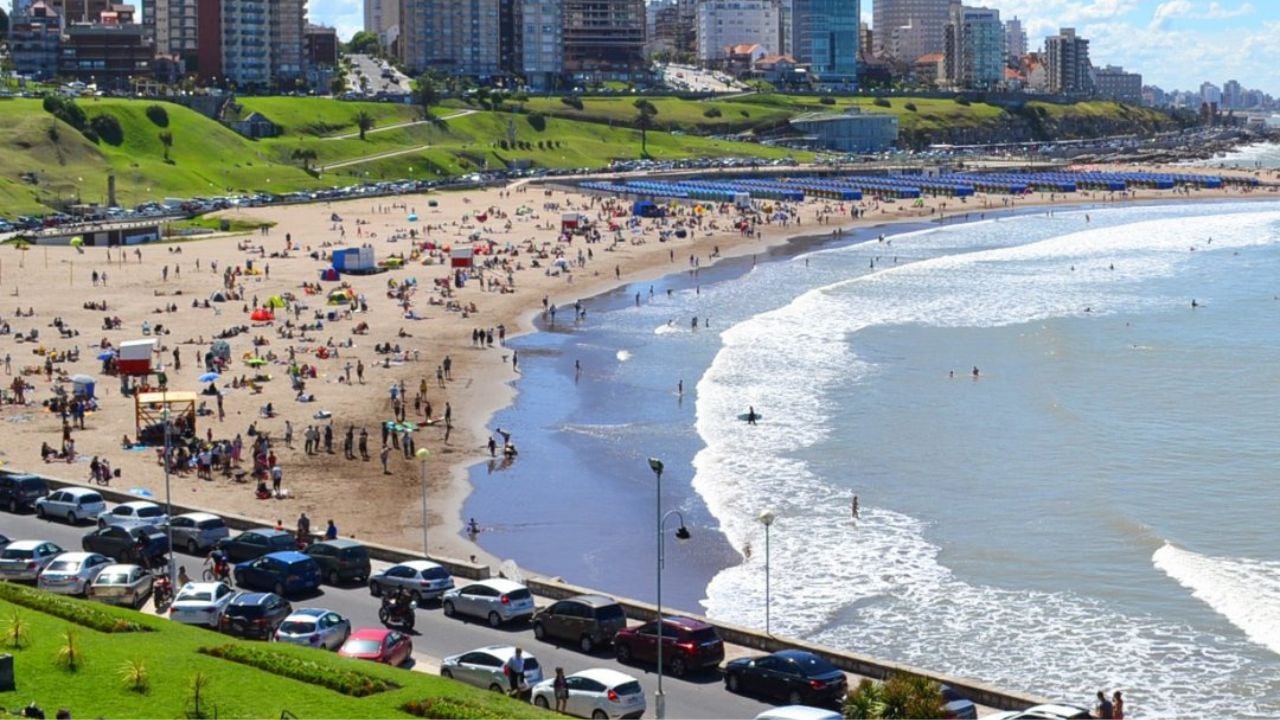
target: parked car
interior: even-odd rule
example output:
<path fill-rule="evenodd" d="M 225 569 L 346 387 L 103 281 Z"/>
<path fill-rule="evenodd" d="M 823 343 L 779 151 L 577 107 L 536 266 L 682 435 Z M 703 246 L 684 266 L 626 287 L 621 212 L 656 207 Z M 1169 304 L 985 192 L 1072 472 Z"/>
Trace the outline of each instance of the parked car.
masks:
<path fill-rule="evenodd" d="M 507 661 L 514 656 L 515 647 L 507 645 L 493 645 L 444 658 L 441 663 L 440 676 L 455 679 L 470 685 L 504 693 L 510 685 L 504 670 Z M 535 657 L 528 653 L 523 653 L 525 680 L 528 685 L 532 686 L 542 681 L 544 676 L 542 668 Z"/>
<path fill-rule="evenodd" d="M 1031 707 L 1021 711 L 1007 711 L 984 716 L 984 720 L 1084 720 L 1092 716 L 1089 710 L 1075 706 L 1060 704 L 1044 704 Z"/>
<path fill-rule="evenodd" d="M 768 655 L 734 659 L 725 665 L 724 678 L 726 688 L 732 692 L 783 700 L 792 705 L 828 706 L 842 702 L 847 692 L 847 682 L 845 674 L 825 659 L 813 653 L 800 650 L 784 650 Z"/>
<path fill-rule="evenodd" d="M 0 550 L 9 545 L 13 540 L 6 535 L 0 533 Z"/>
<path fill-rule="evenodd" d="M 412 654 L 412 642 L 409 637 L 400 632 L 383 628 L 364 628 L 354 631 L 339 649 L 339 654 L 343 656 L 380 662 L 396 666 L 405 663 Z"/>
<path fill-rule="evenodd" d="M 296 551 L 284 551 L 271 553 L 258 558 L 239 563 L 234 568 L 233 574 L 237 586 L 253 588 L 268 588 L 281 596 L 316 591 L 320 586 L 320 567 L 310 556 Z"/>
<path fill-rule="evenodd" d="M 85 595 L 89 586 L 105 568 L 113 563 L 112 559 L 97 553 L 75 552 L 65 552 L 55 557 L 41 572 L 36 583 L 41 590 L 61 594 Z"/>
<path fill-rule="evenodd" d="M 948 685 L 942 683 L 939 687 L 942 694 L 944 705 L 944 713 L 943 718 L 950 720 L 977 720 L 978 716 L 977 707 L 972 701 Z"/>
<path fill-rule="evenodd" d="M 584 718 L 639 718 L 644 714 L 646 706 L 643 690 L 636 679 L 624 673 L 610 669 L 595 668 L 582 671 L 566 676 L 568 694 L 565 709 L 568 714 Z M 544 709 L 554 707 L 554 678 L 544 680 L 533 687 L 532 700 L 535 705 Z"/>
<path fill-rule="evenodd" d="M 82 538 L 82 550 L 108 555 L 121 563 L 132 563 L 150 567 L 167 555 L 169 548 L 166 534 L 151 526 L 142 526 L 131 528 L 115 525 L 110 525 L 92 530 Z"/>
<path fill-rule="evenodd" d="M 666 671 L 678 677 L 695 670 L 717 666 L 724 659 L 724 647 L 723 642 L 713 627 L 701 621 L 683 617 L 667 617 L 663 619 L 662 642 L 663 661 Z M 658 623 L 654 621 L 632 628 L 624 628 L 614 638 L 616 658 L 621 662 L 626 663 L 632 662 L 657 663 Z"/>
<path fill-rule="evenodd" d="M 72 524 L 85 520 L 95 521 L 106 509 L 105 501 L 98 492 L 83 488 L 65 488 L 35 500 L 35 511 L 38 517 L 45 519 L 56 517 L 61 518 Z"/>
<path fill-rule="evenodd" d="M 0 507 L 5 507 L 9 512 L 14 513 L 33 508 L 36 501 L 49 493 L 47 482 L 42 477 L 29 474 L 20 474 L 0 473 Z"/>
<path fill-rule="evenodd" d="M 296 541 L 289 532 L 269 528 L 257 528 L 242 532 L 236 536 L 218 541 L 217 546 L 225 552 L 232 562 L 241 562 L 254 559 L 273 552 L 296 550 Z"/>
<path fill-rule="evenodd" d="M 179 589 L 176 597 L 168 610 L 171 620 L 186 624 L 205 625 L 212 628 L 219 628 L 220 616 L 237 593 L 224 583 L 218 582 L 190 582 Z"/>
<path fill-rule="evenodd" d="M 789 705 L 770 708 L 756 715 L 754 720 L 842 720 L 843 716 L 840 712 L 827 708 L 821 708 L 799 705 Z"/>
<path fill-rule="evenodd" d="M 292 612 L 292 607 L 289 602 L 276 593 L 263 593 L 243 592 L 234 596 L 221 615 L 218 628 L 223 632 L 248 638 L 271 639 L 277 628 Z"/>
<path fill-rule="evenodd" d="M 611 598 L 600 595 L 589 594 L 576 596 L 558 601 L 538 611 L 532 619 L 534 634 L 540 640 L 559 640 L 576 643 L 583 652 L 590 653 L 597 647 L 610 644 L 618 631 L 626 627 L 626 615 L 621 605 Z"/>
<path fill-rule="evenodd" d="M 98 518 L 99 525 L 104 527 L 110 525 L 128 528 L 144 526 L 163 527 L 167 525 L 169 519 L 163 508 L 154 502 L 144 501 L 131 501 L 117 505 L 107 512 L 101 514 Z"/>
<path fill-rule="evenodd" d="M 516 621 L 528 621 L 534 614 L 534 603 L 532 595 L 526 587 L 507 579 L 498 578 L 478 581 L 446 592 L 442 597 L 442 606 L 444 614 L 449 617 L 459 614 L 485 619 L 491 627 L 497 627 L 505 623 Z"/>
<path fill-rule="evenodd" d="M 135 564 L 111 564 L 102 569 L 88 589 L 87 597 L 105 603 L 136 608 L 152 593 L 153 577 L 145 568 Z"/>
<path fill-rule="evenodd" d="M 222 518 L 209 513 L 197 512 L 175 516 L 169 523 L 175 545 L 186 550 L 189 554 L 198 555 L 211 548 L 220 541 L 229 538 L 230 532 Z"/>
<path fill-rule="evenodd" d="M 314 646 L 330 650 L 338 650 L 351 634 L 351 622 L 337 612 L 321 608 L 302 608 L 296 610 L 279 625 L 275 633 L 275 641 L 293 644 Z"/>
<path fill-rule="evenodd" d="M 59 546 L 52 542 L 40 540 L 22 540 L 12 542 L 0 552 L 0 577 L 7 580 L 21 580 L 36 581 L 41 571 L 56 557 L 65 551 Z"/>
<path fill-rule="evenodd" d="M 403 562 L 371 576 L 369 580 L 370 593 L 376 597 L 380 596 L 385 588 L 406 588 L 411 594 L 413 599 L 420 607 L 425 600 L 439 598 L 448 590 L 454 587 L 453 577 L 443 567 L 433 562 L 416 560 Z"/>
<path fill-rule="evenodd" d="M 363 582 L 368 579 L 371 573 L 371 563 L 367 548 L 363 544 L 347 539 L 339 539 L 312 543 L 303 552 L 319 564 L 323 576 L 330 585 L 338 585 L 344 581 Z"/>

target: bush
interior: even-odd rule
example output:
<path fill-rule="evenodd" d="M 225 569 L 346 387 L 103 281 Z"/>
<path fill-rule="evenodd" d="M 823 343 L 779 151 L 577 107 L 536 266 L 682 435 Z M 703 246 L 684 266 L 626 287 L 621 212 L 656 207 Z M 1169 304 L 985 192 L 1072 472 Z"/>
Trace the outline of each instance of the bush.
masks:
<path fill-rule="evenodd" d="M 72 99 L 64 99 L 51 95 L 46 95 L 42 103 L 44 110 L 67 123 L 76 129 L 82 131 L 86 128 L 87 117 L 82 109 Z"/>
<path fill-rule="evenodd" d="M 433 720 L 487 720 L 503 718 L 504 714 L 498 713 L 465 700 L 443 697 L 436 697 L 410 701 L 401 706 L 401 710 L 412 715 Z"/>
<path fill-rule="evenodd" d="M 545 131 L 546 125 L 546 117 L 542 112 L 530 112 L 527 118 L 528 122 L 532 128 L 539 132 Z"/>
<path fill-rule="evenodd" d="M 92 118 L 89 123 L 89 127 L 104 141 L 113 146 L 120 146 L 124 140 L 124 132 L 119 121 L 114 115 L 106 114 L 101 114 Z"/>
<path fill-rule="evenodd" d="M 397 684 L 354 670 L 338 669 L 308 660 L 300 659 L 262 647 L 229 644 L 218 646 L 200 648 L 199 653 L 243 664 L 277 675 L 324 687 L 352 697 L 362 697 L 398 688 Z"/>
<path fill-rule="evenodd" d="M 148 632 L 151 628 L 117 616 L 90 602 L 47 593 L 14 583 L 0 582 L 0 598 L 19 605 L 95 630 L 108 633 L 123 632 Z"/>
<path fill-rule="evenodd" d="M 703 111 L 703 116 L 707 118 L 718 118 L 722 116 L 722 113 L 720 109 L 716 107 L 710 107 Z"/>
<path fill-rule="evenodd" d="M 169 118 L 166 110 L 163 106 L 156 104 L 152 104 L 147 107 L 145 111 L 146 116 L 156 125 L 163 128 L 169 126 Z"/>
<path fill-rule="evenodd" d="M 29 625 L 23 617 L 15 609 L 4 631 L 4 638 L 7 645 L 13 649 L 22 649 L 29 642 L 30 638 Z"/>
<path fill-rule="evenodd" d="M 905 109 L 911 112 L 917 112 L 917 106 L 913 103 L 908 102 L 904 105 Z"/>
<path fill-rule="evenodd" d="M 833 97 L 829 96 L 822 96 L 819 101 L 822 105 L 834 105 L 836 101 Z"/>
<path fill-rule="evenodd" d="M 148 669 L 144 661 L 140 659 L 127 660 L 122 666 L 120 672 L 123 683 L 128 690 L 141 694 L 147 693 L 150 688 L 150 678 Z"/>
<path fill-rule="evenodd" d="M 56 652 L 55 657 L 57 664 L 70 672 L 76 672 L 84 665 L 84 654 L 75 631 L 68 629 L 63 636 L 63 643 Z"/>
<path fill-rule="evenodd" d="M 584 107 L 582 100 L 578 97 L 573 95 L 569 95 L 561 98 L 562 103 L 577 110 L 582 111 Z"/>
<path fill-rule="evenodd" d="M 882 97 L 878 97 L 874 99 L 873 103 L 875 106 L 889 108 L 887 107 L 891 107 L 891 102 L 886 98 Z"/>

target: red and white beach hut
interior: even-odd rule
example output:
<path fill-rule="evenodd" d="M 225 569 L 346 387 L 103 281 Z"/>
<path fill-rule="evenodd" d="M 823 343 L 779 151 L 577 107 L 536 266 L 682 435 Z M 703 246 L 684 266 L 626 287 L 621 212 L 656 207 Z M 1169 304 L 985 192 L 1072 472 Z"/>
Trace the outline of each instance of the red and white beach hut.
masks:
<path fill-rule="evenodd" d="M 153 352 L 157 342 L 154 338 L 121 342 L 117 362 L 120 375 L 139 376 L 150 374 L 152 370 L 152 364 Z"/>
<path fill-rule="evenodd" d="M 450 266 L 454 268 L 467 268 L 472 267 L 474 251 L 472 246 L 467 245 L 465 246 L 455 246 L 450 251 Z"/>

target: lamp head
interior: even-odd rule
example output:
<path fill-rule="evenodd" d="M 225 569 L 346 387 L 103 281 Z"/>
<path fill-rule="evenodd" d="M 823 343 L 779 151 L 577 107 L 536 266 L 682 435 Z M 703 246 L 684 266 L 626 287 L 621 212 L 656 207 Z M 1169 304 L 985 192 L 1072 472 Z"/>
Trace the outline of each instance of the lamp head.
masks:
<path fill-rule="evenodd" d="M 681 542 L 689 540 L 691 538 L 691 534 L 687 527 L 682 524 L 675 532 L 676 539 Z"/>
<path fill-rule="evenodd" d="M 766 510 L 758 515 L 757 520 L 767 527 L 772 525 L 776 517 L 772 511 Z"/>
<path fill-rule="evenodd" d="M 415 456 L 419 461 L 426 461 L 430 455 L 430 451 L 426 448 L 421 448 L 416 451 Z"/>
<path fill-rule="evenodd" d="M 652 471 L 656 474 L 660 475 L 664 469 L 664 465 L 662 461 L 656 458 L 649 458 L 648 463 Z"/>

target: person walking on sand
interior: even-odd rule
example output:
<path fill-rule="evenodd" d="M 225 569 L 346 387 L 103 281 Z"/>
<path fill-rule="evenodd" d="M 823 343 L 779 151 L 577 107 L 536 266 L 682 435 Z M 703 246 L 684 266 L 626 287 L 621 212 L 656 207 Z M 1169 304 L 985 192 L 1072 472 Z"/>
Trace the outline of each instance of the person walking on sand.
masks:
<path fill-rule="evenodd" d="M 381 450 L 380 454 L 380 458 L 383 469 L 383 475 L 391 475 L 388 465 L 391 449 L 389 446 L 384 445 Z"/>
<path fill-rule="evenodd" d="M 356 367 L 357 376 L 359 384 L 364 384 L 364 372 L 365 368 L 362 360 L 358 360 Z"/>
<path fill-rule="evenodd" d="M 359 437 L 358 446 L 362 461 L 368 461 L 370 458 L 368 450 L 368 433 L 367 428 L 362 427 Z"/>
<path fill-rule="evenodd" d="M 496 442 L 492 436 L 490 436 L 487 444 L 491 457 L 496 457 Z"/>

